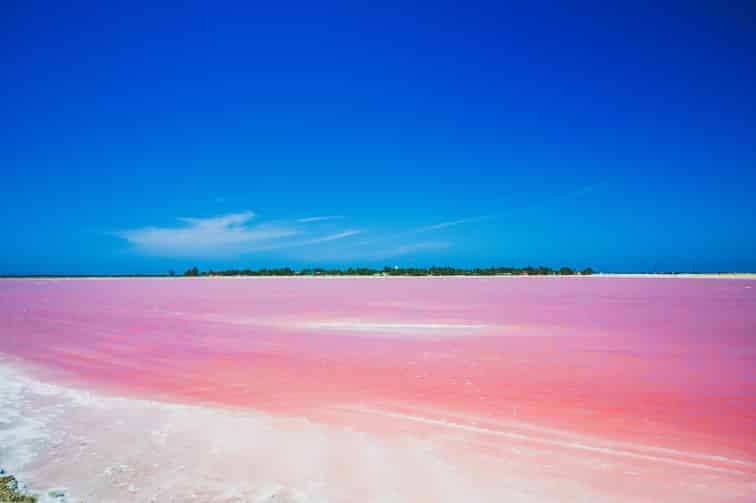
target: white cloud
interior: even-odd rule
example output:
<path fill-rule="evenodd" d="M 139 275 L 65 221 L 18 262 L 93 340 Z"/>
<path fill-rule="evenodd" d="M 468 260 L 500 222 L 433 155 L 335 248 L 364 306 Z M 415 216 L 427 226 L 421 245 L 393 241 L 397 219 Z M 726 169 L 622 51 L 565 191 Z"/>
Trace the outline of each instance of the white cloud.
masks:
<path fill-rule="evenodd" d="M 451 244 L 447 242 L 425 241 L 424 242 L 408 243 L 397 246 L 397 247 L 384 250 L 375 254 L 378 258 L 387 257 L 393 257 L 407 255 L 415 252 L 422 251 L 436 250 L 448 248 Z"/>
<path fill-rule="evenodd" d="M 268 250 L 286 248 L 290 248 L 315 244 L 338 240 L 361 234 L 365 231 L 357 229 L 350 229 L 340 232 L 316 237 L 299 241 L 288 242 L 277 244 L 272 244 L 268 247 L 264 248 Z"/>
<path fill-rule="evenodd" d="M 376 238 L 359 241 L 356 245 L 360 247 L 369 246 L 374 246 L 379 243 L 385 243 L 395 242 L 419 234 L 439 230 L 458 225 L 483 221 L 492 218 L 491 216 L 479 216 L 468 218 L 453 220 L 425 226 L 412 228 L 402 231 L 375 237 Z M 407 254 L 419 250 L 427 250 L 445 248 L 449 247 L 451 243 L 445 242 L 446 243 L 424 241 L 422 242 L 405 244 L 386 250 L 387 254 L 378 256 L 395 256 Z M 371 256 L 375 257 L 377 253 L 372 253 Z"/>
<path fill-rule="evenodd" d="M 304 223 L 309 223 L 323 221 L 341 219 L 345 218 L 343 216 L 335 215 L 329 216 L 316 216 L 301 218 L 297 220 L 297 222 Z"/>
<path fill-rule="evenodd" d="M 364 231 L 357 229 L 351 229 L 345 231 L 320 237 L 307 241 L 307 243 L 314 243 L 330 241 L 341 239 L 352 236 L 357 235 L 362 233 Z"/>
<path fill-rule="evenodd" d="M 415 229 L 413 232 L 419 233 L 431 231 L 438 230 L 458 225 L 480 221 L 486 217 L 476 217 L 472 218 L 460 219 L 422 227 Z"/>
<path fill-rule="evenodd" d="M 322 257 L 331 259 L 354 260 L 379 260 L 410 255 L 417 252 L 431 251 L 445 249 L 451 246 L 451 242 L 429 241 L 419 241 L 399 244 L 392 246 L 385 245 L 375 249 L 367 250 L 363 248 L 364 243 L 359 243 L 357 247 L 352 247 L 348 249 L 335 250 L 330 253 L 327 253 Z"/>
<path fill-rule="evenodd" d="M 262 224 L 250 227 L 249 222 L 255 217 L 252 211 L 237 213 L 208 218 L 179 218 L 184 225 L 180 227 L 147 227 L 122 231 L 117 234 L 128 241 L 139 251 L 147 254 L 180 257 L 219 256 L 233 255 L 255 250 L 280 239 L 298 234 L 297 229 L 283 225 Z"/>

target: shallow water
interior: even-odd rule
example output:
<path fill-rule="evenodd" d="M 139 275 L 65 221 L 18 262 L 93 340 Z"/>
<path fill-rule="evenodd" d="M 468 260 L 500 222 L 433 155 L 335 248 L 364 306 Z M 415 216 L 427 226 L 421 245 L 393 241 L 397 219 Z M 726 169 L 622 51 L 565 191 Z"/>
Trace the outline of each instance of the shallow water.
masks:
<path fill-rule="evenodd" d="M 0 282 L 0 351 L 33 365 L 36 378 L 105 394 L 247 410 L 279 418 L 305 417 L 314 424 L 366 433 L 384 439 L 427 439 L 470 468 L 488 455 L 526 482 L 530 475 L 544 487 L 558 478 L 534 474 L 534 467 L 553 466 L 559 476 L 604 495 L 648 502 L 667 488 L 656 467 L 677 473 L 680 479 L 715 476 L 707 488 L 671 491 L 681 501 L 708 500 L 713 482 L 732 490 L 733 500 L 747 501 L 743 491 L 756 480 L 756 294 L 754 280 L 617 278 L 480 278 L 228 279 L 8 280 Z M 515 462 L 501 451 L 519 446 L 541 453 Z M 602 462 L 614 467 L 608 474 L 598 469 Z"/>

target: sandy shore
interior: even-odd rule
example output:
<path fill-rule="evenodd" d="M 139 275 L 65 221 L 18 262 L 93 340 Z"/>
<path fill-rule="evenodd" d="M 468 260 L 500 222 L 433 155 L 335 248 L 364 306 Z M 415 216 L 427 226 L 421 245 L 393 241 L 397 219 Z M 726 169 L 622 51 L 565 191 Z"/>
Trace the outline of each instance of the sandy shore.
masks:
<path fill-rule="evenodd" d="M 557 432 L 521 428 L 505 431 L 434 420 L 427 417 L 373 410 L 333 409 L 339 420 L 323 422 L 305 417 L 274 416 L 253 411 L 169 403 L 112 396 L 41 381 L 8 357 L 0 357 L 0 465 L 15 474 L 45 502 L 238 502 L 277 503 L 414 501 L 465 502 L 646 502 L 665 500 L 746 502 L 753 493 L 756 483 L 735 467 L 719 468 L 714 460 L 685 460 L 670 452 L 626 451 L 617 446 L 596 446 L 573 436 L 561 438 Z M 350 428 L 351 414 L 370 417 L 392 431 L 390 435 Z"/>
<path fill-rule="evenodd" d="M 493 494 L 514 502 L 559 501 L 555 480 L 539 488 L 535 479 L 526 479 L 509 463 L 499 463 L 496 472 L 485 468 L 485 457 L 463 460 L 452 456 L 456 439 L 426 438 L 409 435 L 391 438 L 312 422 L 303 417 L 276 417 L 255 412 L 172 404 L 107 396 L 39 381 L 0 359 L 0 438 L 3 446 L 0 461 L 46 501 L 149 502 L 217 502 L 438 501 L 491 501 Z M 586 501 L 590 493 L 568 480 L 560 481 L 561 492 L 569 491 L 571 501 Z M 61 498 L 48 497 L 50 490 L 67 495 Z"/>
<path fill-rule="evenodd" d="M 639 278 L 660 278 L 683 279 L 724 279 L 747 280 L 756 280 L 756 273 L 704 273 L 696 274 L 692 273 L 670 274 L 648 274 L 630 273 L 626 274 L 620 273 L 601 273 L 592 275 L 592 277 L 616 277 Z"/>

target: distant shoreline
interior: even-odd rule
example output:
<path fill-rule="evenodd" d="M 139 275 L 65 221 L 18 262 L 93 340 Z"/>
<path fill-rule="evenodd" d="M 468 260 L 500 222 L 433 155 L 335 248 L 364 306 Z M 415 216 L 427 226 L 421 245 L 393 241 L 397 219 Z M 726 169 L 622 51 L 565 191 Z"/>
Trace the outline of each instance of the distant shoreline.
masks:
<path fill-rule="evenodd" d="M 639 278 L 668 278 L 672 279 L 676 278 L 697 279 L 745 279 L 752 280 L 756 279 L 756 273 L 681 273 L 677 274 L 669 273 L 597 273 L 592 276 L 599 277 L 616 277 Z"/>
<path fill-rule="evenodd" d="M 494 275 L 266 275 L 248 275 L 226 276 L 216 275 L 188 276 L 178 275 L 174 276 L 164 275 L 84 275 L 80 276 L 50 275 L 38 275 L 0 276 L 0 280 L 111 280 L 150 279 L 159 280 L 168 279 L 191 280 L 218 280 L 223 279 L 234 280 L 257 279 L 303 279 L 307 280 L 330 279 L 372 279 L 376 280 L 397 279 L 427 279 L 431 278 L 445 279 L 458 278 L 485 279 L 502 278 L 506 279 L 525 278 L 641 278 L 653 279 L 657 278 L 672 279 L 718 279 L 741 280 L 756 280 L 756 273 L 681 273 L 677 274 L 669 273 L 595 273 L 590 275 L 558 275 L 508 275 L 504 274 Z"/>

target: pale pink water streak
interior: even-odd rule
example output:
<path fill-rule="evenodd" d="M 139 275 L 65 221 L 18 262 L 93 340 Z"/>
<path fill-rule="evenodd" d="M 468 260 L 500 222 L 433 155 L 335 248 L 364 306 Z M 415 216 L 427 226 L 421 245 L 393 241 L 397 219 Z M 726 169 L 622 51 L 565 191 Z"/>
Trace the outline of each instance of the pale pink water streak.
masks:
<path fill-rule="evenodd" d="M 570 438 L 591 439 L 643 464 L 659 457 L 678 468 L 701 465 L 752 481 L 756 474 L 756 282 L 742 280 L 618 278 L 450 278 L 254 279 L 9 280 L 0 282 L 0 351 L 21 358 L 77 385 L 146 397 L 256 409 L 277 414 L 306 415 L 321 421 L 392 435 L 398 420 L 416 434 L 449 426 L 473 434 L 505 436 L 503 432 L 539 431 L 535 441 L 593 456 L 597 453 Z M 470 442 L 463 449 L 492 449 L 489 441 Z M 612 492 L 612 481 L 594 480 L 590 482 Z"/>

